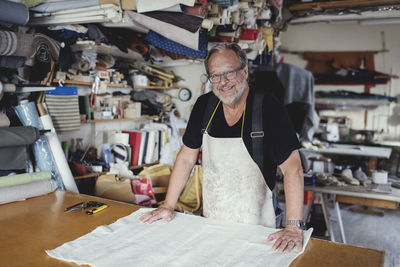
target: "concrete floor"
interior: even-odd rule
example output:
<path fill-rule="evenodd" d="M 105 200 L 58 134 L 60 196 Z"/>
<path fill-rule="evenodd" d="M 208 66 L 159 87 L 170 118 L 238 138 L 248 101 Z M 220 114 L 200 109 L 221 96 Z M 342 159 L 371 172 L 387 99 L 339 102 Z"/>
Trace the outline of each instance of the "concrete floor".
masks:
<path fill-rule="evenodd" d="M 386 252 L 385 263 L 385 267 L 400 267 L 400 209 L 394 210 L 390 210 L 376 209 L 385 212 L 383 217 L 374 215 L 358 213 L 352 211 L 349 209 L 356 206 L 341 204 L 340 208 L 343 222 L 346 239 L 348 244 L 350 244 L 387 251 Z M 338 223 L 332 222 L 336 241 L 341 241 Z M 332 209 L 330 214 L 335 214 Z"/>

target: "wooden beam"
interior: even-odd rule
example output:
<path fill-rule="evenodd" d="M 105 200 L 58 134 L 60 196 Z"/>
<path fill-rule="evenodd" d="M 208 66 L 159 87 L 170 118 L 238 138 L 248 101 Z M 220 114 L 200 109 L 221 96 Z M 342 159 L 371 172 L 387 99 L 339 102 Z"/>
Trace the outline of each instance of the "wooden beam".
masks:
<path fill-rule="evenodd" d="M 343 1 L 333 1 L 321 2 L 303 3 L 295 4 L 289 7 L 289 11 L 294 12 L 301 11 L 330 9 L 349 8 L 366 7 L 379 6 L 396 5 L 400 5 L 400 0 L 345 0 Z"/>

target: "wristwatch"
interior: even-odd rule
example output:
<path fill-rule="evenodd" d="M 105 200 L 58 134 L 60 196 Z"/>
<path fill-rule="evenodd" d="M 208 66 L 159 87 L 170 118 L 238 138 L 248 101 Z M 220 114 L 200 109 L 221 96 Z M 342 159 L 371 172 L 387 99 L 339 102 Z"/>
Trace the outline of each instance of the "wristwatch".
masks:
<path fill-rule="evenodd" d="M 303 221 L 301 220 L 287 220 L 286 223 L 286 225 L 289 225 L 296 226 L 304 230 L 305 229 L 305 225 Z"/>

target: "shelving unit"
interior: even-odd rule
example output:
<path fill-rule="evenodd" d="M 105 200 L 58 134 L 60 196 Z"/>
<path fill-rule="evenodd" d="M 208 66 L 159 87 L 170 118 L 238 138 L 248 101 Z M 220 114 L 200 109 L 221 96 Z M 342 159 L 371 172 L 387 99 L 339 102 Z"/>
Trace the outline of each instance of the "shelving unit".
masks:
<path fill-rule="evenodd" d="M 181 89 L 185 87 L 175 86 L 171 86 L 167 87 L 163 86 L 135 86 L 134 88 L 120 84 L 107 84 L 107 87 L 121 88 L 132 89 L 143 89 L 162 90 L 170 90 Z M 89 82 L 70 80 L 66 80 L 62 82 L 65 84 L 75 85 L 92 86 L 93 82 Z M 53 83 L 54 83 L 58 84 L 60 80 L 58 79 L 53 79 Z"/>
<path fill-rule="evenodd" d="M 289 7 L 289 11 L 294 12 L 300 11 L 317 10 L 331 9 L 364 7 L 381 6 L 396 4 L 398 4 L 398 0 L 362 0 L 352 1 L 347 0 L 343 1 L 332 1 L 326 2 L 322 1 L 309 3 L 302 3 L 294 4 Z"/>
<path fill-rule="evenodd" d="M 66 80 L 62 82 L 65 84 L 77 85 L 92 86 L 93 82 L 76 81 L 74 80 Z M 107 84 L 108 87 L 125 88 L 127 87 L 122 84 Z M 51 82 L 58 84 L 60 80 L 58 79 L 53 79 L 53 81 Z"/>
<path fill-rule="evenodd" d="M 95 178 L 99 176 L 104 175 L 107 173 L 105 172 L 95 172 L 97 173 L 92 173 L 80 176 L 77 176 L 73 178 L 76 180 L 84 179 Z M 132 166 L 131 165 L 130 170 L 136 170 L 141 169 L 141 168 L 155 165 L 159 163 L 159 161 L 157 161 L 152 163 L 146 164 L 144 164 L 136 166 Z"/>
<path fill-rule="evenodd" d="M 387 105 L 391 103 L 390 101 L 382 99 L 360 99 L 340 98 L 315 98 L 315 110 L 325 110 L 338 109 L 345 110 L 364 109 L 369 110 L 374 109 L 382 105 Z"/>
<path fill-rule="evenodd" d="M 157 119 L 161 119 L 165 117 L 162 116 L 154 115 L 152 116 L 146 116 L 135 118 L 129 118 L 111 119 L 106 119 L 92 120 L 85 122 L 88 123 L 101 123 L 116 122 L 133 121 L 151 120 Z"/>

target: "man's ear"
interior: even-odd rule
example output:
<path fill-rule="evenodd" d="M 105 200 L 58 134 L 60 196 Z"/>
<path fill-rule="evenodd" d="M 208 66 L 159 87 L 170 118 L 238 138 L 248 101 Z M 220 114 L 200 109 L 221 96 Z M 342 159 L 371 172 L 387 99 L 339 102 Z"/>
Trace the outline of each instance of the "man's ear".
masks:
<path fill-rule="evenodd" d="M 248 72 L 248 66 L 246 65 L 243 70 L 244 76 L 245 74 L 245 76 L 246 81 L 249 77 Z"/>

